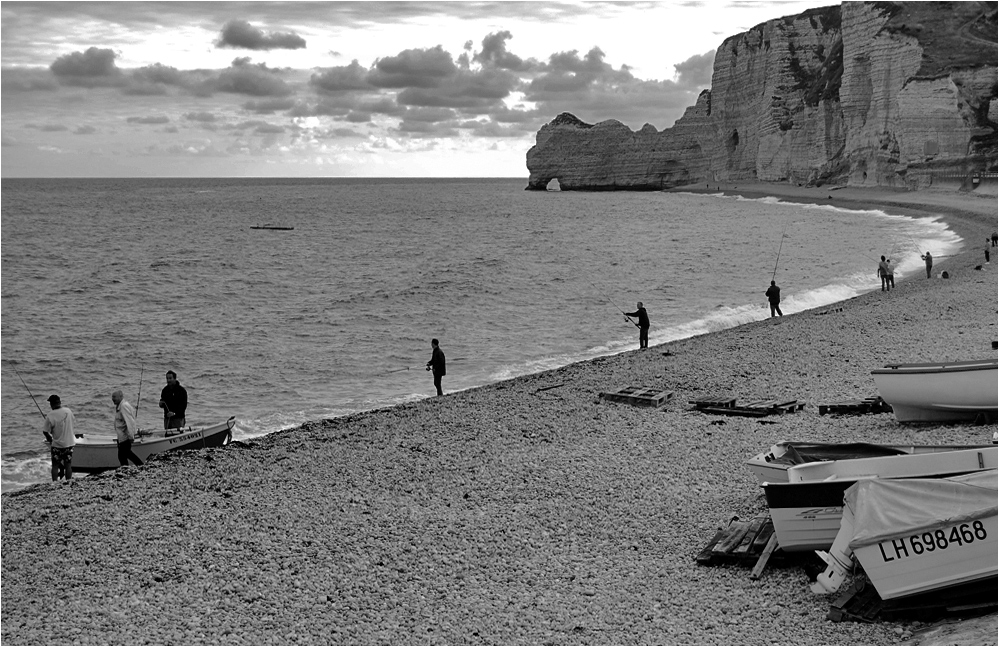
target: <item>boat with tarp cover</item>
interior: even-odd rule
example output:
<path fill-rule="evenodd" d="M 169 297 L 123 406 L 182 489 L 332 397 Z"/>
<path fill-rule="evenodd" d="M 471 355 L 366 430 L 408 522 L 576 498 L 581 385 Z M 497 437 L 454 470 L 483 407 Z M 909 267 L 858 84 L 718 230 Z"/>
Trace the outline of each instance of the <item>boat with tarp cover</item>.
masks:
<path fill-rule="evenodd" d="M 883 601 L 960 586 L 997 578 L 997 470 L 993 469 L 960 476 L 937 479 L 860 480 L 845 491 L 842 524 L 829 553 L 819 551 L 819 555 L 829 566 L 811 587 L 814 593 L 823 594 L 837 591 L 856 558 Z"/>
<path fill-rule="evenodd" d="M 232 438 L 232 430 L 235 425 L 235 415 L 227 420 L 212 426 L 197 428 L 189 427 L 178 430 L 172 429 L 169 436 L 166 430 L 148 431 L 140 429 L 132 445 L 132 451 L 144 462 L 151 456 L 163 452 L 184 449 L 197 449 L 207 447 L 222 447 L 228 445 Z M 119 467 L 117 439 L 112 436 L 83 434 L 77 436 L 73 456 L 72 465 L 73 471 L 86 472 L 98 472 Z"/>

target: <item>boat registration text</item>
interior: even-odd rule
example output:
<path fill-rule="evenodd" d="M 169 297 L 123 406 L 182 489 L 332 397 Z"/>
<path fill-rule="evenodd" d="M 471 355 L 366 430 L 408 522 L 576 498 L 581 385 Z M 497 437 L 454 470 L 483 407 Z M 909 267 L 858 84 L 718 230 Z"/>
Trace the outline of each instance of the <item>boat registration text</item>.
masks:
<path fill-rule="evenodd" d="M 927 553 L 946 550 L 984 540 L 989 536 L 981 519 L 973 522 L 935 530 L 879 543 L 880 552 L 884 563 L 917 556 Z"/>

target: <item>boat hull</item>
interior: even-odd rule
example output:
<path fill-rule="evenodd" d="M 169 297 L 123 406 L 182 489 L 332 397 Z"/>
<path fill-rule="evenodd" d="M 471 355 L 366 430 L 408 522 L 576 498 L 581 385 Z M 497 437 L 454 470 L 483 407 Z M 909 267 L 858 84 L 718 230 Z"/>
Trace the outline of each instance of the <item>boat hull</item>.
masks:
<path fill-rule="evenodd" d="M 788 481 L 788 469 L 797 465 L 812 462 L 881 457 L 908 454 L 919 454 L 970 449 L 990 446 L 984 445 L 937 446 L 933 445 L 880 445 L 864 443 L 824 443 L 784 441 L 774 445 L 769 449 L 750 458 L 745 463 L 760 484 L 767 483 L 783 483 Z"/>
<path fill-rule="evenodd" d="M 955 524 L 929 533 L 920 533 L 854 549 L 854 553 L 882 600 L 887 600 L 969 583 L 996 577 L 997 572 L 997 515 L 968 523 Z M 964 537 L 960 544 L 949 538 Z M 931 542 L 934 550 L 927 549 Z M 964 541 L 970 537 L 972 541 Z"/>
<path fill-rule="evenodd" d="M 154 455 L 168 451 L 209 447 L 221 447 L 229 444 L 232 438 L 232 429 L 235 424 L 235 417 L 231 417 L 226 421 L 209 427 L 197 428 L 188 428 L 177 434 L 166 436 L 163 430 L 140 435 L 132 445 L 133 452 L 144 462 Z M 119 467 L 117 452 L 118 446 L 114 437 L 85 434 L 77 438 L 74 450 L 72 465 L 74 472 L 98 472 Z"/>
<path fill-rule="evenodd" d="M 787 552 L 817 550 L 828 550 L 838 534 L 843 513 L 843 495 L 847 488 L 861 479 L 872 478 L 891 479 L 898 478 L 943 477 L 993 469 L 999 464 L 999 449 L 993 446 L 930 453 L 810 463 L 795 466 L 787 470 L 789 483 L 764 483 L 763 487 L 780 548 Z"/>
<path fill-rule="evenodd" d="M 975 360 L 977 361 L 891 365 L 871 372 L 881 397 L 892 406 L 895 416 L 899 422 L 934 422 L 976 420 L 983 415 L 994 420 L 999 409 L 999 371 L 996 360 Z"/>

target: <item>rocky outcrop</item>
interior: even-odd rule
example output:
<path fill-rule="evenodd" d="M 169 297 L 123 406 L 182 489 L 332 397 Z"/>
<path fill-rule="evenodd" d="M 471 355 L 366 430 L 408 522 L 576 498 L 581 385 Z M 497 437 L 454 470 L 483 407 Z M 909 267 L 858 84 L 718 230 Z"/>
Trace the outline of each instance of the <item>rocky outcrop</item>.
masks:
<path fill-rule="evenodd" d="M 702 92 L 697 101 L 673 127 L 660 132 L 648 123 L 636 133 L 614 119 L 590 126 L 566 112 L 541 128 L 527 158 L 529 189 L 543 189 L 555 178 L 563 190 L 657 190 L 683 184 L 747 179 L 812 184 L 831 182 L 916 188 L 931 184 L 935 175 L 958 175 L 996 168 L 996 9 L 994 3 L 933 3 L 849 2 L 767 22 L 723 42 L 716 52 L 711 90 Z"/>

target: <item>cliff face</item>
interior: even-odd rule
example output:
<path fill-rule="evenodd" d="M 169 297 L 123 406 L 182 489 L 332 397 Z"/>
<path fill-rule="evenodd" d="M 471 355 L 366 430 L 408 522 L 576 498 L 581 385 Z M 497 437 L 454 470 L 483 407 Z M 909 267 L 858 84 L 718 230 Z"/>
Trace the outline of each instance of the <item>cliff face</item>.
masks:
<path fill-rule="evenodd" d="M 966 174 L 975 170 L 996 170 L 996 8 L 994 3 L 931 3 L 849 2 L 767 22 L 725 41 L 716 51 L 711 90 L 705 92 L 674 126 L 661 132 L 647 124 L 636 133 L 614 119 L 589 126 L 566 112 L 541 128 L 528 155 L 529 189 L 544 189 L 556 177 L 563 190 L 659 189 L 688 183 L 752 179 L 814 184 L 839 181 L 857 185 L 926 186 L 935 174 Z"/>

